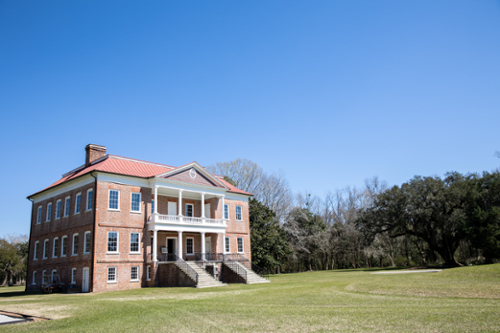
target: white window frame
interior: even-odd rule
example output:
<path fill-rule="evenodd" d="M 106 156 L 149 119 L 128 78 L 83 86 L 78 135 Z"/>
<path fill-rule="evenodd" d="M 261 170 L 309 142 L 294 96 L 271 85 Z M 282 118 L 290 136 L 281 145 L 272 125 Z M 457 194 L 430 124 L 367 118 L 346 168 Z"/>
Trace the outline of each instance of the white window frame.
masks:
<path fill-rule="evenodd" d="M 54 278 L 57 273 L 57 270 L 55 269 L 51 271 L 50 279 L 50 283 L 53 283 L 54 282 Z"/>
<path fill-rule="evenodd" d="M 106 253 L 111 254 L 119 253 L 119 239 L 120 235 L 118 231 L 108 231 L 107 234 L 106 251 L 107 249 Z M 117 237 L 116 238 L 116 250 L 114 251 L 109 251 L 109 234 L 111 233 L 116 233 Z"/>
<path fill-rule="evenodd" d="M 117 283 L 117 267 L 115 266 L 111 266 L 113 267 L 108 267 L 107 272 L 107 283 Z M 110 280 L 109 278 L 110 274 L 110 269 L 114 269 L 114 280 Z"/>
<path fill-rule="evenodd" d="M 90 231 L 86 231 L 84 234 L 84 254 L 90 254 L 91 242 L 91 235 L 90 237 L 91 232 Z M 87 235 L 89 235 L 89 240 L 90 238 L 89 244 L 89 248 L 87 248 Z"/>
<path fill-rule="evenodd" d="M 141 245 L 140 247 L 141 241 L 141 234 L 137 232 L 131 232 L 130 235 L 130 245 L 129 247 L 130 253 L 139 254 L 141 253 Z M 137 249 L 139 250 L 135 251 L 132 251 L 132 236 L 133 234 L 137 234 L 138 236 L 138 240 Z"/>
<path fill-rule="evenodd" d="M 62 200 L 60 199 L 56 201 L 56 209 L 55 220 L 57 220 L 61 218 L 62 202 Z"/>
<path fill-rule="evenodd" d="M 194 237 L 186 237 L 186 255 L 193 256 L 195 254 L 195 250 Z M 188 240 L 191 240 L 192 244 L 192 252 L 188 252 Z"/>
<path fill-rule="evenodd" d="M 146 277 L 147 281 L 150 281 L 151 279 L 151 267 L 149 264 L 147 267 L 147 273 Z"/>
<path fill-rule="evenodd" d="M 243 237 L 237 237 L 237 253 L 244 253 L 244 241 Z M 240 252 L 239 241 L 240 240 L 241 240 L 241 245 L 242 249 Z"/>
<path fill-rule="evenodd" d="M 79 233 L 75 233 L 74 235 L 73 233 L 72 242 L 72 249 L 71 253 L 73 253 L 70 255 L 74 256 L 76 256 L 78 255 L 79 239 Z M 78 237 L 78 242 L 76 248 L 76 253 L 75 250 L 75 237 Z"/>
<path fill-rule="evenodd" d="M 80 214 L 81 210 L 81 192 L 78 192 L 75 197 L 75 208 L 74 213 L 75 215 Z"/>
<path fill-rule="evenodd" d="M 139 280 L 139 275 L 140 269 L 139 271 L 139 266 L 131 266 L 131 280 L 129 281 L 134 282 L 140 281 Z M 132 271 L 135 267 L 137 270 L 136 275 L 137 275 L 136 279 L 133 279 L 132 276 Z"/>
<path fill-rule="evenodd" d="M 71 197 L 69 196 L 65 197 L 65 199 L 64 212 L 63 217 L 68 217 L 69 215 L 71 201 Z"/>
<path fill-rule="evenodd" d="M 61 239 L 61 255 L 59 256 L 64 257 L 66 257 L 67 249 L 67 238 L 69 237 L 65 236 L 62 236 Z M 64 249 L 64 241 L 66 241 L 66 249 Z"/>
<path fill-rule="evenodd" d="M 48 256 L 49 252 L 48 254 L 49 239 L 45 239 L 44 242 L 43 255 L 43 259 L 48 259 Z"/>
<path fill-rule="evenodd" d="M 34 253 L 33 260 L 38 260 L 38 253 L 39 245 L 39 241 L 36 241 L 34 247 Z"/>
<path fill-rule="evenodd" d="M 32 276 L 32 285 L 36 285 L 36 271 L 33 271 Z"/>
<path fill-rule="evenodd" d="M 194 217 L 194 204 L 190 203 L 186 203 L 185 206 L 185 216 L 188 217 Z M 193 207 L 191 209 L 191 214 L 193 215 L 189 216 L 187 215 L 188 211 L 187 207 L 189 206 Z"/>
<path fill-rule="evenodd" d="M 37 217 L 36 224 L 40 224 L 41 223 L 42 213 L 42 206 L 40 206 L 42 205 L 38 206 L 37 213 Z"/>
<path fill-rule="evenodd" d="M 86 201 L 86 211 L 91 211 L 93 208 L 93 188 L 91 188 L 87 190 Z M 89 197 L 92 193 L 92 198 L 89 199 Z"/>
<path fill-rule="evenodd" d="M 45 285 L 46 283 L 45 278 L 46 280 L 46 270 L 43 270 L 42 273 L 42 285 Z"/>
<path fill-rule="evenodd" d="M 230 236 L 225 236 L 224 239 L 224 252 L 226 253 L 230 253 L 230 247 L 231 249 L 230 242 Z"/>
<path fill-rule="evenodd" d="M 113 189 L 109 189 L 108 194 L 108 210 L 115 211 L 119 211 L 120 209 L 120 190 Z M 117 202 L 117 208 L 112 208 L 110 207 L 111 203 L 111 193 L 116 191 L 118 193 Z"/>
<path fill-rule="evenodd" d="M 241 205 L 237 205 L 235 206 L 236 220 L 239 221 L 243 221 L 242 216 L 242 207 Z M 238 218 L 238 207 L 240 210 L 239 217 L 241 218 Z"/>
<path fill-rule="evenodd" d="M 56 251 L 56 247 L 55 245 L 56 241 L 59 241 L 59 238 L 57 237 L 56 236 L 53 240 L 53 245 L 52 258 L 57 258 L 57 255 L 59 254 L 55 253 L 59 251 Z"/>
<path fill-rule="evenodd" d="M 50 222 L 51 220 L 52 204 L 52 202 L 48 203 L 47 204 L 46 217 L 46 221 L 44 222 Z"/>
<path fill-rule="evenodd" d="M 72 268 L 71 275 L 71 284 L 76 284 L 77 272 L 77 268 Z"/>
<path fill-rule="evenodd" d="M 142 195 L 140 192 L 131 192 L 130 203 L 130 212 L 135 213 L 141 213 L 141 209 Z M 138 210 L 133 210 L 133 199 L 134 195 L 139 195 Z"/>
<path fill-rule="evenodd" d="M 224 210 L 223 215 L 224 213 L 224 219 L 227 219 L 225 220 L 229 219 L 229 206 L 228 204 L 224 204 Z"/>

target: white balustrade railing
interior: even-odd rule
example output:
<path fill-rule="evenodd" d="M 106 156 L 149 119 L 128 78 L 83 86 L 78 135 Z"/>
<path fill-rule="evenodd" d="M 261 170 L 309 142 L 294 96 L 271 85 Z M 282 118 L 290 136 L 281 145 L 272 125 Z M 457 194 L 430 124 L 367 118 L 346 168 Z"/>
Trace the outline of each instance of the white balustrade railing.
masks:
<path fill-rule="evenodd" d="M 204 218 L 198 217 L 190 217 L 174 215 L 170 215 L 152 214 L 149 220 L 153 222 L 161 222 L 165 223 L 172 222 L 176 223 L 199 224 L 213 224 L 224 225 L 225 220 L 221 219 Z"/>

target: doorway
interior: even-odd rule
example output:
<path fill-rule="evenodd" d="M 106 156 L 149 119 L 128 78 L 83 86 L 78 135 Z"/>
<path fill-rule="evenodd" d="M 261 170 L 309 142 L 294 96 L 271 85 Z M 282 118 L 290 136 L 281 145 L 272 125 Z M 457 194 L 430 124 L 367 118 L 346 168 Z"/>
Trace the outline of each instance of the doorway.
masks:
<path fill-rule="evenodd" d="M 167 247 L 166 245 L 167 251 L 167 261 L 176 261 L 176 253 L 177 245 L 176 247 L 177 240 L 178 239 L 174 238 L 167 237 Z"/>
<path fill-rule="evenodd" d="M 211 253 L 211 237 L 206 237 L 205 240 L 205 253 L 207 254 Z"/>
<path fill-rule="evenodd" d="M 89 269 L 90 268 L 87 267 L 83 268 L 82 286 L 82 292 L 85 293 L 89 292 Z"/>

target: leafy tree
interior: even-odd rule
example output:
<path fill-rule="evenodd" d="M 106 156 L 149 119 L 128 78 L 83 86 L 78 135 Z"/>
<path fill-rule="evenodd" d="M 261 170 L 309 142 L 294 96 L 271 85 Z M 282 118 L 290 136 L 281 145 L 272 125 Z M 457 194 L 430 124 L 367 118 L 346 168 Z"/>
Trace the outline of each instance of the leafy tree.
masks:
<path fill-rule="evenodd" d="M 270 270 L 276 268 L 280 271 L 280 267 L 289 255 L 291 251 L 288 244 L 285 231 L 280 226 L 279 222 L 276 218 L 276 214 L 270 209 L 255 199 L 251 198 L 249 204 L 250 225 L 251 239 L 252 260 L 255 264 Z"/>
<path fill-rule="evenodd" d="M 14 278 L 21 279 L 25 279 L 26 271 L 27 245 L 27 241 L 21 242 L 12 242 L 6 239 L 2 238 L 0 240 L 0 284 L 6 280 L 10 283 Z"/>
<path fill-rule="evenodd" d="M 464 224 L 465 233 L 467 238 L 476 249 L 480 249 L 485 259 L 486 263 L 492 263 L 494 258 L 500 258 L 500 172 L 490 173 L 485 172 L 481 178 L 476 175 L 471 176 L 469 180 L 469 190 L 467 198 L 467 219 Z"/>
<path fill-rule="evenodd" d="M 465 218 L 465 204 L 467 192 L 466 178 L 458 173 L 449 173 L 444 180 L 437 177 L 415 177 L 400 187 L 396 186 L 379 194 L 375 199 L 371 207 L 364 210 L 357 222 L 358 227 L 371 239 L 378 234 L 387 232 L 390 237 L 409 236 L 417 237 L 427 242 L 430 249 L 439 253 L 444 260 L 446 265 L 453 266 L 458 265 L 454 257 L 455 252 L 464 236 L 462 225 Z"/>

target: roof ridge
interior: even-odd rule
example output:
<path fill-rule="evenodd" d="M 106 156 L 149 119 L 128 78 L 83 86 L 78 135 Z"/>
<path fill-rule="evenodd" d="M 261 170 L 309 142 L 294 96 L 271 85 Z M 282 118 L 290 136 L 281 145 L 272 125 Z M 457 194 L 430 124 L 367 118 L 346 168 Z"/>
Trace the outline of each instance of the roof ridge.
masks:
<path fill-rule="evenodd" d="M 135 162 L 152 165 L 154 166 L 165 167 L 172 169 L 176 169 L 177 168 L 169 165 L 158 163 L 146 161 L 132 158 L 115 155 L 111 155 L 111 154 L 109 155 L 105 155 L 112 158 L 130 161 Z"/>

